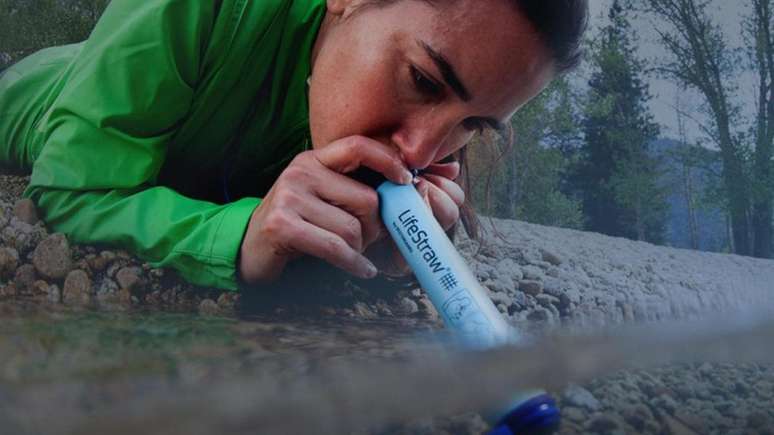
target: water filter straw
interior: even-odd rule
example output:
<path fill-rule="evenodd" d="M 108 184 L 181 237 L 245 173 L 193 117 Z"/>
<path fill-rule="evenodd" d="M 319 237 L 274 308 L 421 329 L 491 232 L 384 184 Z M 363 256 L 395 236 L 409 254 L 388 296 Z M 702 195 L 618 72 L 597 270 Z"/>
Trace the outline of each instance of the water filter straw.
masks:
<path fill-rule="evenodd" d="M 399 185 L 385 180 L 377 189 L 380 201 L 381 218 L 403 256 L 445 323 L 466 348 L 485 349 L 504 344 L 518 342 L 520 338 L 516 330 L 507 323 L 452 243 L 413 185 Z M 553 432 L 559 425 L 560 415 L 555 403 L 551 397 L 539 391 L 521 393 L 511 406 L 498 413 L 494 419 L 496 423 L 490 435 L 541 434 Z"/>
<path fill-rule="evenodd" d="M 481 349 L 517 341 L 517 333 L 504 319 L 454 246 L 413 185 L 400 185 L 387 181 L 380 185 L 377 191 L 380 198 L 380 212 L 384 223 L 416 277 L 446 324 L 466 346 Z"/>

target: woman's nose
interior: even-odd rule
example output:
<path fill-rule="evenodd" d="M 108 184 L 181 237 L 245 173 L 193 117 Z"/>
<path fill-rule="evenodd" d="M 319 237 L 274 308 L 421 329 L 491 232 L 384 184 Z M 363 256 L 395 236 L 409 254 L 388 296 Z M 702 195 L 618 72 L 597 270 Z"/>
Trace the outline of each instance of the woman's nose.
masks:
<path fill-rule="evenodd" d="M 405 162 L 409 169 L 424 169 L 435 161 L 439 151 L 449 139 L 451 129 L 435 122 L 434 125 L 427 124 L 423 125 L 418 125 L 413 128 L 408 127 L 400 129 L 393 134 L 392 141 L 398 148 L 403 155 Z"/>

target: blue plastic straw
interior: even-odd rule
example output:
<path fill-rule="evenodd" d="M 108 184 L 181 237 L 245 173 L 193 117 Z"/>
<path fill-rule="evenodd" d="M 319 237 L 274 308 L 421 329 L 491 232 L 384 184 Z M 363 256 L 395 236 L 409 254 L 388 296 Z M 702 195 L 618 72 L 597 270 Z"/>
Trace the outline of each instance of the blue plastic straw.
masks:
<path fill-rule="evenodd" d="M 484 349 L 519 341 L 519 335 L 505 320 L 443 230 L 413 185 L 400 185 L 387 181 L 378 186 L 381 217 L 391 236 L 445 323 L 467 348 Z M 517 434 L 549 433 L 558 426 L 560 417 L 554 400 L 543 392 L 523 392 L 504 412 L 498 413 L 492 434 L 502 435 Z"/>

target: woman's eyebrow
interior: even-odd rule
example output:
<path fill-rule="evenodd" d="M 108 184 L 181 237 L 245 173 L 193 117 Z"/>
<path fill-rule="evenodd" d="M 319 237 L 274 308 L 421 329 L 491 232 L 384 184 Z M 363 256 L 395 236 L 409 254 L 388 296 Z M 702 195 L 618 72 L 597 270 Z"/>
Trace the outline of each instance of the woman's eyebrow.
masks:
<path fill-rule="evenodd" d="M 423 41 L 417 40 L 418 45 L 424 49 L 428 55 L 434 62 L 440 71 L 445 82 L 462 100 L 466 102 L 470 101 L 472 97 L 456 73 L 453 67 L 442 54 Z"/>

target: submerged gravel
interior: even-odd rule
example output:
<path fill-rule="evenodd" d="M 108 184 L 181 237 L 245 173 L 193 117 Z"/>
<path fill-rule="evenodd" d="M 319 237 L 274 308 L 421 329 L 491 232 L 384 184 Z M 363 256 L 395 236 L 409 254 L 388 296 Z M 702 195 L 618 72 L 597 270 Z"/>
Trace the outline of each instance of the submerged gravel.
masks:
<path fill-rule="evenodd" d="M 461 232 L 456 243 L 500 311 L 523 330 L 535 332 L 562 327 L 572 328 L 696 318 L 708 312 L 731 311 L 750 305 L 773 305 L 774 261 L 666 248 L 593 234 L 494 219 L 499 234 L 489 231 L 483 244 L 468 239 Z M 291 264 L 284 279 L 269 289 L 238 294 L 193 286 L 181 280 L 173 270 L 155 268 L 125 251 L 108 246 L 72 244 L 64 234 L 49 233 L 32 203 L 20 197 L 28 178 L 0 175 L 0 299 L 73 309 L 130 312 L 138 310 L 192 312 L 207 316 L 235 318 L 246 313 L 319 316 L 331 319 L 411 319 L 436 328 L 440 325 L 436 312 L 423 292 L 412 286 L 352 279 L 311 259 Z M 564 423 L 560 433 L 618 434 L 623 433 L 668 434 L 774 434 L 774 367 L 749 364 L 695 364 L 664 367 L 658 370 L 617 372 L 584 385 L 573 385 L 555 393 L 563 407 Z M 437 418 L 395 427 L 381 433 L 479 433 L 487 427 L 479 415 L 472 414 L 450 418 Z"/>

